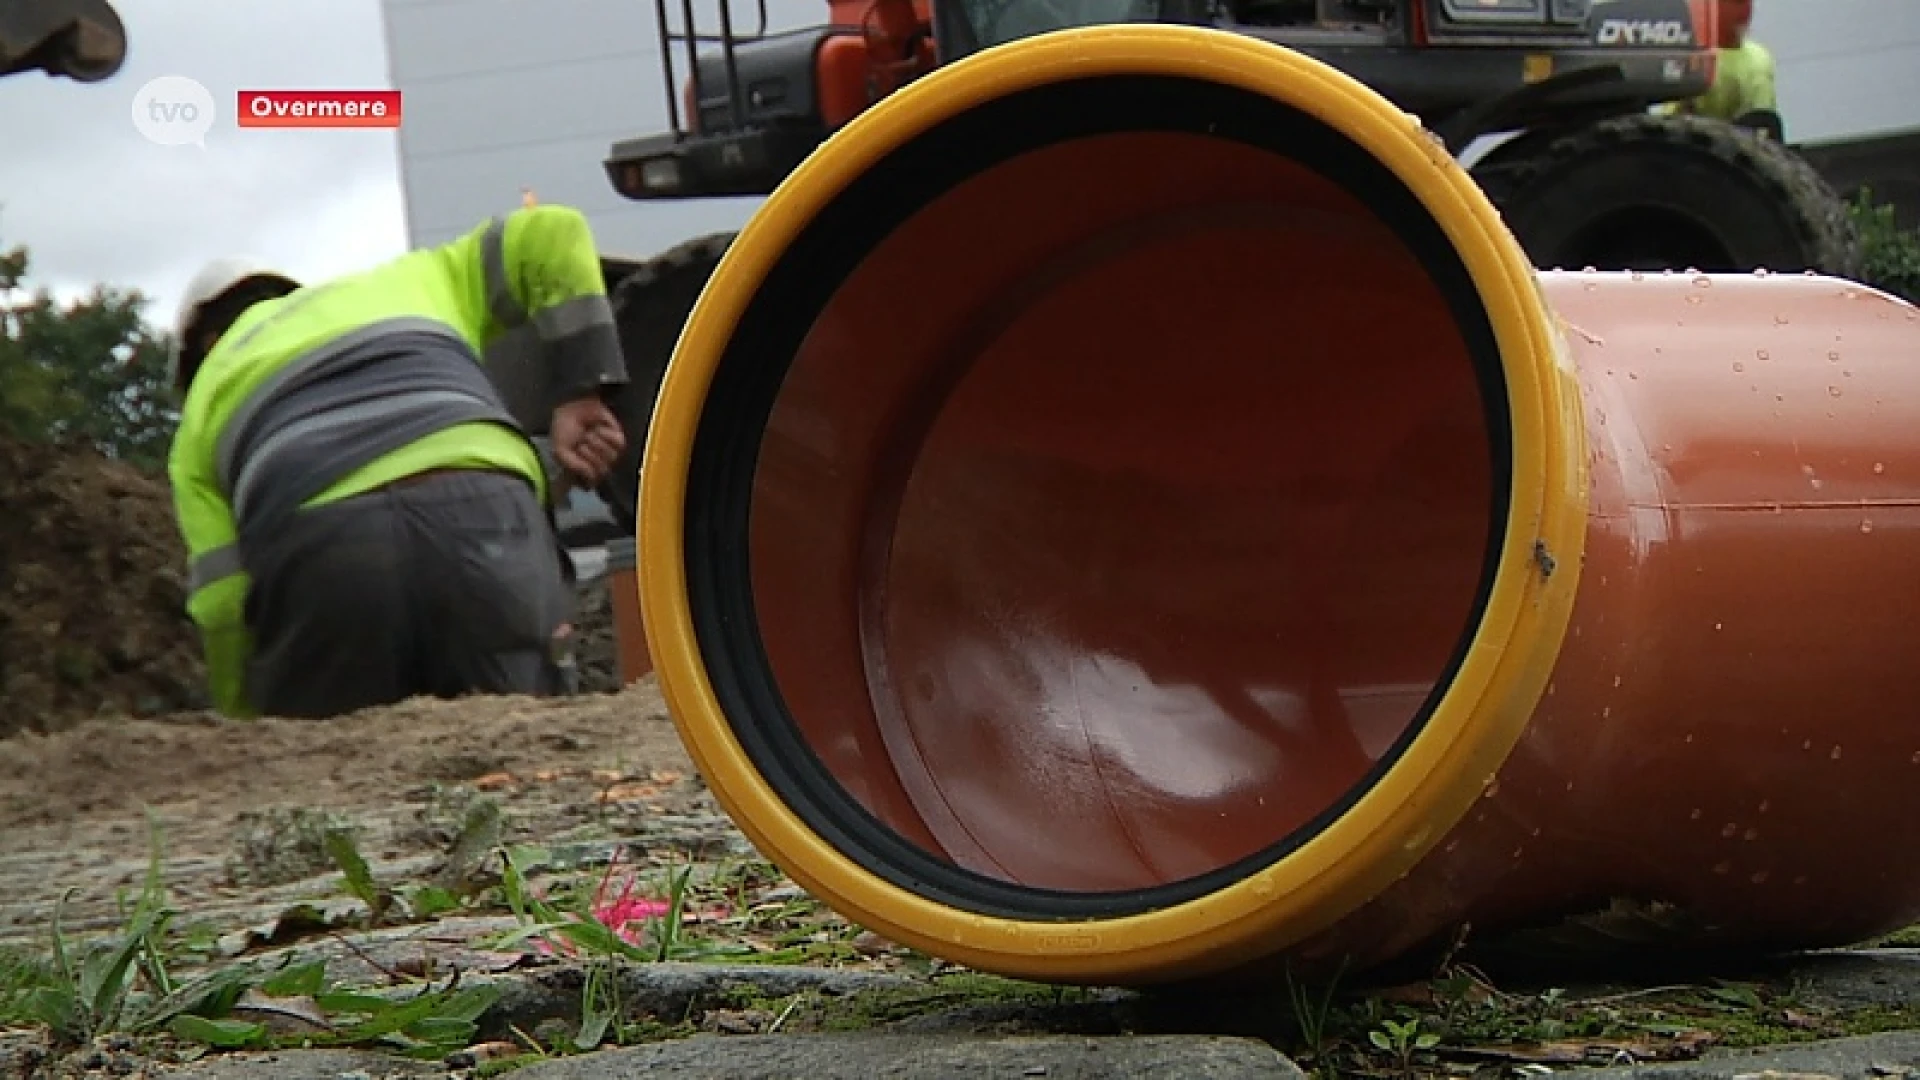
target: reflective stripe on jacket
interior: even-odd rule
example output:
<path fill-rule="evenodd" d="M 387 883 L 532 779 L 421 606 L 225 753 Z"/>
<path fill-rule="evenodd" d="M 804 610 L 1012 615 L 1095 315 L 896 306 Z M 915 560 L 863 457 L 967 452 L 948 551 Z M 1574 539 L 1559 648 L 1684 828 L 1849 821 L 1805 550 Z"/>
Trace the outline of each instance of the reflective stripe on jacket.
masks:
<path fill-rule="evenodd" d="M 488 468 L 520 473 L 546 498 L 547 476 L 535 448 L 514 423 L 480 367 L 480 353 L 507 333 L 537 338 L 550 369 L 556 404 L 626 380 L 597 251 L 584 216 L 569 207 L 546 205 L 518 209 L 442 246 L 416 250 L 383 265 L 255 305 L 240 317 L 206 358 L 189 389 L 168 461 L 176 511 L 190 560 L 189 613 L 202 633 L 214 706 L 229 716 L 251 715 L 243 684 L 252 642 L 245 626 L 246 535 L 274 530 L 297 510 L 339 500 L 431 468 Z"/>

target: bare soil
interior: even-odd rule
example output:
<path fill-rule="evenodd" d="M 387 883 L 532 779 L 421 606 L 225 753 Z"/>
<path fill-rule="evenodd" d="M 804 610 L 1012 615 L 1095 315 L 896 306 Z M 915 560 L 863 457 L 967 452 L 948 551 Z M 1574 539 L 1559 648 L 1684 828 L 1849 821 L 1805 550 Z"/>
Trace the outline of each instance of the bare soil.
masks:
<path fill-rule="evenodd" d="M 445 850 L 462 792 L 483 792 L 498 802 L 514 836 L 543 843 L 587 829 L 605 835 L 646 833 L 650 819 L 688 819 L 716 843 L 730 843 L 731 829 L 702 789 L 650 679 L 621 693 L 548 700 L 505 697 L 414 701 L 324 721 L 270 719 L 239 723 L 200 713 L 152 719 L 95 719 L 50 735 L 23 734 L 0 742 L 0 941 L 43 944 L 55 903 L 71 889 L 67 924 L 75 930 L 114 924 L 116 891 L 137 887 L 148 857 L 147 813 L 160 828 L 168 883 L 177 904 L 228 929 L 296 896 L 322 892 L 311 879 L 333 870 L 317 859 L 301 865 L 302 820 L 348 823 L 362 830 L 361 850 L 378 864 L 430 858 Z"/>
<path fill-rule="evenodd" d="M 0 442 L 0 738 L 17 730 L 49 731 L 95 714 L 154 715 L 204 705 L 203 672 L 195 630 L 185 614 L 185 558 L 165 481 L 93 452 Z"/>
<path fill-rule="evenodd" d="M 338 891 L 336 869 L 315 850 L 323 824 L 354 827 L 364 854 L 377 863 L 424 862 L 445 851 L 465 800 L 481 793 L 499 803 L 509 831 L 504 840 L 673 833 L 675 844 L 737 843 L 737 836 L 700 787 L 651 680 L 617 693 L 610 602 L 603 584 L 583 587 L 574 640 L 584 694 L 555 700 L 501 697 L 414 701 L 322 721 L 230 721 L 204 710 L 204 672 L 197 633 L 185 613 L 185 558 L 165 480 L 91 452 L 0 442 L 0 853 L 0 941 L 44 946 L 56 902 L 70 893 L 65 923 L 73 930 L 114 925 L 116 892 L 137 885 L 146 867 L 152 825 L 157 827 L 175 905 L 217 924 L 253 915 L 287 899 Z"/>

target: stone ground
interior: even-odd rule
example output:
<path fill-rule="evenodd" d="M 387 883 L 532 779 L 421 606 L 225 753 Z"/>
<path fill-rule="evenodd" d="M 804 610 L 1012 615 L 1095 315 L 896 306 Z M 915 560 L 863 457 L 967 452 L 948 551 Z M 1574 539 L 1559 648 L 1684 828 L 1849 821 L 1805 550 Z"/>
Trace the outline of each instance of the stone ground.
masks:
<path fill-rule="evenodd" d="M 368 1047 L 227 1052 L 168 1037 L 114 1036 L 60 1049 L 24 1025 L 0 1040 L 0 1077 L 170 1076 L 326 1080 L 493 1075 L 510 1064 L 530 1080 L 614 1077 L 1278 1077 L 1302 1075 L 1288 1054 L 1327 1076 L 1522 1076 L 1577 1068 L 1599 1077 L 1920 1076 L 1920 954 L 1894 949 L 1844 954 L 1679 986 L 1495 987 L 1476 972 L 1450 990 L 1440 980 L 1344 997 L 1328 1011 L 1316 1051 L 1285 997 L 1151 996 L 1027 986 L 965 972 L 894 947 L 822 910 L 755 855 L 701 786 L 651 681 L 556 702 L 508 699 L 412 703 L 322 723 L 268 720 L 243 728 L 200 714 L 98 721 L 0 741 L 0 951 L 45 956 L 57 905 L 67 934 L 110 933 L 126 922 L 119 898 L 140 888 L 153 835 L 161 839 L 164 884 L 178 914 L 172 948 L 177 978 L 243 961 L 271 967 L 291 956 L 322 960 L 329 985 L 404 996 L 451 977 L 499 991 L 465 1049 L 420 1062 Z M 521 924 L 497 897 L 501 866 L 489 851 L 532 844 L 531 882 L 552 897 L 604 875 L 611 860 L 650 873 L 690 864 L 700 871 L 672 963 L 606 965 L 501 938 Z M 328 827 L 348 828 L 375 881 L 397 897 L 377 927 L 323 846 Z M 597 1052 L 557 1052 L 579 1028 L 595 971 L 611 971 L 622 1014 Z M 1373 1040 L 1398 1015 L 1449 1037 L 1403 1062 Z M 283 1036 L 326 1026 L 309 1008 L 245 997 L 233 1015 L 277 1017 Z M 421 918 L 412 887 L 438 882 L 466 900 Z M 1788 1050 L 1756 1053 L 1746 1045 L 1783 1041 Z"/>
<path fill-rule="evenodd" d="M 1465 958 L 1407 985 L 1147 995 L 1036 986 L 986 977 L 895 946 L 825 910 L 756 855 L 702 787 L 650 680 L 617 689 L 607 592 L 586 586 L 578 626 L 583 695 L 553 702 L 511 698 L 412 702 L 329 721 L 230 723 L 195 709 L 200 681 L 163 482 L 94 457 L 0 446 L 0 767 L 0 1080 L 159 1076 L 320 1080 L 517 1075 L 531 1080 L 934 1077 L 1290 1077 L 1518 1077 L 1568 1071 L 1613 1078 L 1920 1077 L 1920 954 L 1888 948 L 1632 983 L 1490 974 Z M 581 942 L 586 921 L 536 935 L 530 922 L 579 917 L 595 894 L 633 874 L 639 899 L 679 917 L 628 924 L 628 944 Z M 130 942 L 148 947 L 122 979 L 98 964 L 64 975 L 52 949 Z M 138 895 L 164 896 L 170 918 L 148 934 L 129 937 Z M 153 1010 L 157 985 L 196 1010 L 222 1018 L 194 1025 Z M 513 909 L 521 888 L 552 909 Z M 157 842 L 160 893 L 144 881 Z M 40 1019 L 65 1017 L 59 1038 Z"/>
<path fill-rule="evenodd" d="M 246 924 L 312 892 L 314 872 L 334 868 L 315 844 L 327 824 L 351 825 L 368 857 L 402 875 L 436 862 L 476 798 L 499 805 L 508 824 L 503 840 L 589 838 L 607 851 L 616 837 L 641 835 L 695 857 L 745 849 L 744 841 L 703 790 L 650 680 L 618 693 L 610 608 L 603 585 L 583 587 L 576 647 L 585 693 L 568 699 L 419 700 L 323 722 L 271 718 L 238 725 L 206 711 L 133 718 L 112 714 L 68 722 L 50 735 L 29 731 L 0 741 L 0 947 L 45 935 L 53 902 L 71 889 L 63 924 L 75 931 L 101 930 L 117 924 L 116 892 L 141 881 L 154 828 L 164 844 L 167 884 L 176 902 L 210 924 Z"/>

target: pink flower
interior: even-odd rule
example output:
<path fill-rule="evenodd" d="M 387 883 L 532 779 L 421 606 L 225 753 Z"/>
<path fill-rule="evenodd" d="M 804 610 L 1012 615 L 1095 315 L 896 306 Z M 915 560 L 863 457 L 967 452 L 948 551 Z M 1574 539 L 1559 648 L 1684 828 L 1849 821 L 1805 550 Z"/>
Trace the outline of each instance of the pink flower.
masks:
<path fill-rule="evenodd" d="M 619 893 L 610 900 L 607 895 L 618 861 L 617 852 L 596 889 L 590 909 L 593 918 L 628 943 L 637 946 L 643 941 L 645 922 L 649 919 L 666 918 L 672 907 L 666 901 L 634 895 L 636 879 L 632 872 L 625 875 Z M 543 954 L 563 953 L 572 956 L 579 951 L 573 943 L 562 938 L 557 940 L 541 940 L 536 942 L 536 949 Z"/>
<path fill-rule="evenodd" d="M 628 875 L 623 884 L 619 895 L 610 901 L 605 899 L 606 879 L 597 891 L 592 909 L 595 918 L 631 944 L 639 944 L 646 920 L 666 917 L 670 911 L 670 905 L 666 901 L 633 896 L 635 882 L 632 875 Z"/>

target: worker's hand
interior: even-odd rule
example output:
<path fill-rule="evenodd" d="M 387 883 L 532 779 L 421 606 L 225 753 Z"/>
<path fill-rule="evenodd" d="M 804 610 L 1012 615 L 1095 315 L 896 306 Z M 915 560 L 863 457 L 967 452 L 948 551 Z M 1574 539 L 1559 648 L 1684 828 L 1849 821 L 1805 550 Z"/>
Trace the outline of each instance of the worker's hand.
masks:
<path fill-rule="evenodd" d="M 598 396 L 592 394 L 561 404 L 553 413 L 550 429 L 551 444 L 556 461 L 585 488 L 593 488 L 606 476 L 625 447 L 625 438 L 617 418 Z"/>

